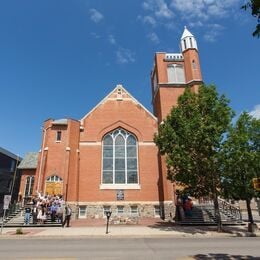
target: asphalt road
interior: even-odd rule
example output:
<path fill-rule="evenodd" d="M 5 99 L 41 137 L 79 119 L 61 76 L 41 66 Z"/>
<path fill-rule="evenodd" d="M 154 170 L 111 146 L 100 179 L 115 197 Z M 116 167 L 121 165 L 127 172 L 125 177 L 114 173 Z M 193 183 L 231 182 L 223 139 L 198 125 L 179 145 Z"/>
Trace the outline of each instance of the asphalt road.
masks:
<path fill-rule="evenodd" d="M 0 239 L 0 259 L 29 259 L 33 260 L 48 259 L 67 259 L 114 259 L 129 259 L 133 260 L 140 259 L 172 259 L 193 259 L 189 256 L 193 256 L 196 259 L 260 259 L 260 237 L 247 238 L 243 237 L 239 238 L 114 238 L 108 237 L 106 238 L 89 238 L 57 239 L 47 238 L 43 239 L 39 238 Z"/>

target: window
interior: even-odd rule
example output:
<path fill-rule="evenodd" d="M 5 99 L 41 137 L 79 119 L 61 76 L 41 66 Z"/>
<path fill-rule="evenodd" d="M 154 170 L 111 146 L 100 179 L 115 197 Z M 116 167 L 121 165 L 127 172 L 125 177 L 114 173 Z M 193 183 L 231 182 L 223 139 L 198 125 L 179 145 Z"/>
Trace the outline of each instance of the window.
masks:
<path fill-rule="evenodd" d="M 190 47 L 193 48 L 192 38 L 189 38 L 190 43 Z"/>
<path fill-rule="evenodd" d="M 28 176 L 26 179 L 25 187 L 25 191 L 24 196 L 26 197 L 30 197 L 32 194 L 34 183 L 34 176 Z"/>
<path fill-rule="evenodd" d="M 135 136 L 120 128 L 105 135 L 103 139 L 103 159 L 102 182 L 104 184 L 138 184 L 137 156 L 137 141 Z"/>
<path fill-rule="evenodd" d="M 57 131 L 56 134 L 56 141 L 59 142 L 61 141 L 61 137 L 62 133 L 61 131 Z"/>
<path fill-rule="evenodd" d="M 168 83 L 185 83 L 185 75 L 183 66 L 180 64 L 170 64 L 167 69 L 168 79 Z"/>
<path fill-rule="evenodd" d="M 197 69 L 196 63 L 194 59 L 192 62 L 192 66 L 194 70 Z"/>
<path fill-rule="evenodd" d="M 159 205 L 155 205 L 157 206 L 154 206 L 154 213 L 155 217 L 160 217 L 161 215 L 161 210 Z"/>
<path fill-rule="evenodd" d="M 117 214 L 123 214 L 124 212 L 124 206 L 117 206 Z"/>
<path fill-rule="evenodd" d="M 79 218 L 85 218 L 86 216 L 86 206 L 79 206 Z"/>
<path fill-rule="evenodd" d="M 131 215 L 138 215 L 138 207 L 136 206 L 131 206 Z"/>
<path fill-rule="evenodd" d="M 153 84 L 153 88 L 155 93 L 158 87 L 157 80 L 157 78 L 156 73 L 154 73 Z"/>
<path fill-rule="evenodd" d="M 55 176 L 51 176 L 46 180 L 49 182 L 61 182 L 62 180 L 59 176 L 53 175 Z"/>
<path fill-rule="evenodd" d="M 185 38 L 183 42 L 184 42 L 184 49 L 187 49 L 187 46 Z"/>

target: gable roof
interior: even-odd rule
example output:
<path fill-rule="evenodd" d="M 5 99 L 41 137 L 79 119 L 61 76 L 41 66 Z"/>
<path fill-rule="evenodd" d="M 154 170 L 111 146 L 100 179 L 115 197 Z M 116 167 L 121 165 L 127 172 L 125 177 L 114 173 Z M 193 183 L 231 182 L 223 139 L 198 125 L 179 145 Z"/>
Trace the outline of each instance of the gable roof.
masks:
<path fill-rule="evenodd" d="M 35 169 L 37 168 L 38 154 L 37 152 L 28 152 L 25 156 L 25 157 L 21 162 L 18 167 L 18 169 Z"/>
<path fill-rule="evenodd" d="M 133 102 L 137 104 L 149 114 L 153 119 L 157 121 L 158 119 L 147 109 L 137 100 L 121 85 L 117 85 L 115 89 L 114 89 L 103 99 L 89 112 L 80 120 L 82 122 L 86 118 L 102 104 L 103 104 L 108 100 L 132 100 Z"/>

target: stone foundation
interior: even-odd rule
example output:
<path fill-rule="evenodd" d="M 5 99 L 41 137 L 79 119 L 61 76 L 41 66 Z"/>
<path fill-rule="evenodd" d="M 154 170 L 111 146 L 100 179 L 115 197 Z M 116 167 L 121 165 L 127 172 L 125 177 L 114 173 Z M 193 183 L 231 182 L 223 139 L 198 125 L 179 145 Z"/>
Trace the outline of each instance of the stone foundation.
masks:
<path fill-rule="evenodd" d="M 112 202 L 96 203 L 98 204 L 92 203 L 82 203 L 82 202 L 77 205 L 73 203 L 69 203 L 72 209 L 73 213 L 72 219 L 96 218 L 94 219 L 106 218 L 104 211 L 105 208 L 110 208 L 110 212 L 112 210 L 111 221 L 118 224 L 137 223 L 139 218 L 159 218 L 167 220 L 172 220 L 175 215 L 175 205 L 171 202 L 158 203 L 154 202 L 147 203 L 145 202 L 138 202 L 134 203 L 124 202 Z M 118 213 L 118 206 L 123 207 L 123 212 Z M 137 212 L 131 212 L 131 207 L 137 207 Z"/>

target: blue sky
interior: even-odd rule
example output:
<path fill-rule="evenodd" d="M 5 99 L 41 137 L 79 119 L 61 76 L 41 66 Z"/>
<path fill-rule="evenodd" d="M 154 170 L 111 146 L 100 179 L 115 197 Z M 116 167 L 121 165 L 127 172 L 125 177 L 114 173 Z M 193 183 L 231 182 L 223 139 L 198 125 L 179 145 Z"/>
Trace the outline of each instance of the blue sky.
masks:
<path fill-rule="evenodd" d="M 1 90 L 0 115 L 0 146 L 21 156 L 30 151 L 39 151 L 41 140 L 41 127 L 44 120 L 50 118 L 57 119 L 66 117 L 80 119 L 88 112 L 118 84 L 122 84 L 132 95 L 148 109 L 151 110 L 150 72 L 153 64 L 153 56 L 156 51 L 179 52 L 179 41 L 185 25 L 195 36 L 198 43 L 203 79 L 206 84 L 215 83 L 220 94 L 225 94 L 231 101 L 231 105 L 237 114 L 244 110 L 260 114 L 260 85 L 259 81 L 260 63 L 260 39 L 252 38 L 251 33 L 254 29 L 256 20 L 240 8 L 244 1 L 238 0 L 192 0 L 188 1 L 178 0 L 68 0 L 10 0 L 0 2 L 0 86 Z"/>

